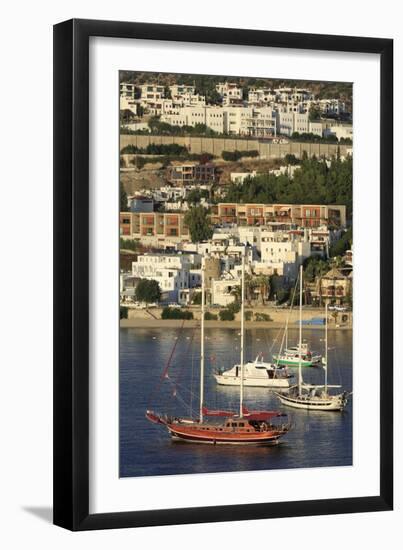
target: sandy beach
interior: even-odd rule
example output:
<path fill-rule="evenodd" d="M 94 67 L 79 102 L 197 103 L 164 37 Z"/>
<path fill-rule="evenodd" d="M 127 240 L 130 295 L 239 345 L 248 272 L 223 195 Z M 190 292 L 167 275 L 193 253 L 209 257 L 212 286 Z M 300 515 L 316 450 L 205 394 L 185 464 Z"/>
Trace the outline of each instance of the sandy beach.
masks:
<path fill-rule="evenodd" d="M 120 324 L 121 327 L 141 328 L 148 328 L 181 327 L 183 320 L 169 319 L 165 320 L 161 319 L 161 308 L 153 308 L 148 310 L 142 309 L 129 309 L 127 319 L 121 319 Z M 245 322 L 246 329 L 259 328 L 284 328 L 286 321 L 290 310 L 286 309 L 264 307 L 259 307 L 255 308 L 246 308 L 254 313 L 263 313 L 270 316 L 271 321 L 258 321 L 254 320 Z M 333 312 L 329 312 L 328 327 L 329 330 L 352 330 L 352 312 L 339 313 L 334 317 Z M 234 321 L 205 320 L 205 328 L 240 328 L 240 314 L 238 313 Z M 302 320 L 309 323 L 312 319 L 325 318 L 325 308 L 305 308 L 302 313 Z M 194 320 L 186 320 L 184 326 L 191 328 L 200 326 L 200 308 L 189 308 L 192 312 L 194 316 Z M 303 324 L 304 330 L 310 329 L 315 330 L 324 330 L 324 324 Z M 298 328 L 297 313 L 294 311 L 289 321 L 289 328 Z M 217 315 L 219 310 L 212 309 L 211 312 Z"/>
<path fill-rule="evenodd" d="M 180 328 L 182 324 L 182 320 L 143 319 L 142 319 L 122 319 L 120 322 L 120 328 Z M 205 328 L 240 328 L 240 323 L 237 321 L 218 321 L 205 321 Z M 245 326 L 246 330 L 254 328 L 283 328 L 284 324 L 276 322 L 254 322 L 245 322 Z M 190 328 L 200 327 L 200 320 L 186 320 L 183 326 Z M 330 325 L 327 330 L 352 330 L 351 326 L 344 325 L 340 326 Z M 304 325 L 304 330 L 324 330 L 324 325 Z M 297 328 L 297 325 L 293 324 L 290 328 Z"/>

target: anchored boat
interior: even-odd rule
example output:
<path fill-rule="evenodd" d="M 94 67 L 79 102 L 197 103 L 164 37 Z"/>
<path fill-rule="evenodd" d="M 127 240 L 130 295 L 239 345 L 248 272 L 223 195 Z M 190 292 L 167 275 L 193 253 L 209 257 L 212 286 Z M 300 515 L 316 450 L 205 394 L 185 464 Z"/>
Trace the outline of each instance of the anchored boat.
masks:
<path fill-rule="evenodd" d="M 272 363 L 264 362 L 259 355 L 254 361 L 245 363 L 244 368 L 244 386 L 253 387 L 290 388 L 290 380 L 294 376 L 288 373 L 286 368 L 273 365 Z M 238 364 L 230 369 L 214 375 L 218 384 L 223 385 L 237 386 L 240 385 L 240 376 L 241 366 Z"/>

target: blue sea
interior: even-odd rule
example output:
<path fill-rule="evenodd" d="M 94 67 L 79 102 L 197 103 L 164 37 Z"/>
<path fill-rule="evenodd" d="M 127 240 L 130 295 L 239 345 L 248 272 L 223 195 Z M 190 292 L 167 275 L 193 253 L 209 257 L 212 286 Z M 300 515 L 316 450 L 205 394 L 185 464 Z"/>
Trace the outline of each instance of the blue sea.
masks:
<path fill-rule="evenodd" d="M 120 328 L 120 477 L 129 477 L 177 474 L 339 466 L 352 465 L 352 395 L 344 412 L 312 412 L 284 407 L 268 388 L 244 388 L 244 403 L 250 409 L 280 410 L 288 413 L 293 427 L 276 447 L 215 446 L 173 442 L 164 426 L 152 424 L 145 418 L 145 411 L 149 409 L 178 416 L 198 413 L 199 387 L 200 329 L 146 328 Z M 208 407 L 237 410 L 239 403 L 239 388 L 218 386 L 213 377 L 214 370 L 221 368 L 227 369 L 239 361 L 240 330 L 220 328 L 206 330 L 205 402 Z M 331 330 L 329 334 L 329 384 L 342 384 L 344 390 L 352 391 L 352 332 Z M 246 360 L 253 360 L 260 352 L 268 362 L 278 350 L 281 334 L 278 329 L 256 329 L 246 331 Z M 323 330 L 304 330 L 304 338 L 309 341 L 313 350 L 323 353 Z M 306 382 L 323 384 L 325 371 L 320 367 L 305 367 L 302 375 Z M 292 328 L 289 332 L 289 345 L 297 344 L 298 331 Z M 161 379 L 162 372 L 169 363 L 168 377 Z M 296 374 L 298 369 L 288 369 Z"/>

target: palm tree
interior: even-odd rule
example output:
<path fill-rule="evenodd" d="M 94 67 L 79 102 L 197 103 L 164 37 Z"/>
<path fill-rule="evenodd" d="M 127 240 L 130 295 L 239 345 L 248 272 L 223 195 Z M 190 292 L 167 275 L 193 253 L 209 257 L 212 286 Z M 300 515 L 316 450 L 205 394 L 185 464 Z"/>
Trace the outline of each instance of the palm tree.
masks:
<path fill-rule="evenodd" d="M 235 298 L 235 302 L 240 302 L 241 300 L 241 285 L 235 285 L 237 286 L 232 287 L 230 294 L 234 296 Z"/>
<path fill-rule="evenodd" d="M 265 298 L 269 297 L 270 291 L 270 280 L 268 276 L 261 274 L 256 277 L 255 282 L 256 280 L 256 285 L 259 287 L 259 291 L 263 306 L 265 303 Z"/>

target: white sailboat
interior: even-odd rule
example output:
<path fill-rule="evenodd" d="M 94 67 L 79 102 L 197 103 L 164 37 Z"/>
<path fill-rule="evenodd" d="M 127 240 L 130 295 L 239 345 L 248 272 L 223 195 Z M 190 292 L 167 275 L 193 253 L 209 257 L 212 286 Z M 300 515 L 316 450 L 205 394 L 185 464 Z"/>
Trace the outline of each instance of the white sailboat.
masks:
<path fill-rule="evenodd" d="M 242 256 L 242 270 L 241 329 L 241 364 L 236 364 L 230 369 L 214 374 L 215 380 L 219 385 L 261 387 L 282 388 L 286 389 L 290 387 L 290 379 L 294 377 L 288 373 L 286 368 L 264 361 L 260 356 L 256 357 L 255 361 L 243 362 L 244 350 L 244 341 L 245 331 L 244 322 L 245 318 L 244 311 L 245 266 L 245 253 Z M 241 371 L 244 373 L 241 377 Z"/>
<path fill-rule="evenodd" d="M 306 410 L 333 411 L 340 411 L 344 409 L 347 403 L 349 392 L 344 392 L 336 394 L 330 394 L 328 390 L 331 388 L 340 388 L 340 385 L 328 385 L 328 349 L 327 306 L 326 304 L 325 345 L 326 350 L 324 364 L 325 380 L 323 385 L 306 384 L 303 380 L 302 375 L 302 358 L 299 354 L 298 379 L 298 384 L 290 388 L 288 392 L 284 393 L 276 393 L 282 404 L 292 407 Z M 299 278 L 300 286 L 299 326 L 299 347 L 301 350 L 302 338 L 302 289 L 303 269 L 301 265 Z"/>
<path fill-rule="evenodd" d="M 309 344 L 301 340 L 297 345 L 288 347 L 288 327 L 290 315 L 293 306 L 291 305 L 290 311 L 287 317 L 283 339 L 279 353 L 273 355 L 273 360 L 277 366 L 281 366 L 298 367 L 301 362 L 301 366 L 308 367 L 319 365 L 322 360 L 322 355 L 311 350 Z M 295 291 L 295 287 L 292 299 L 292 304 L 294 301 Z M 284 340 L 285 339 L 284 351 L 282 352 Z"/>

